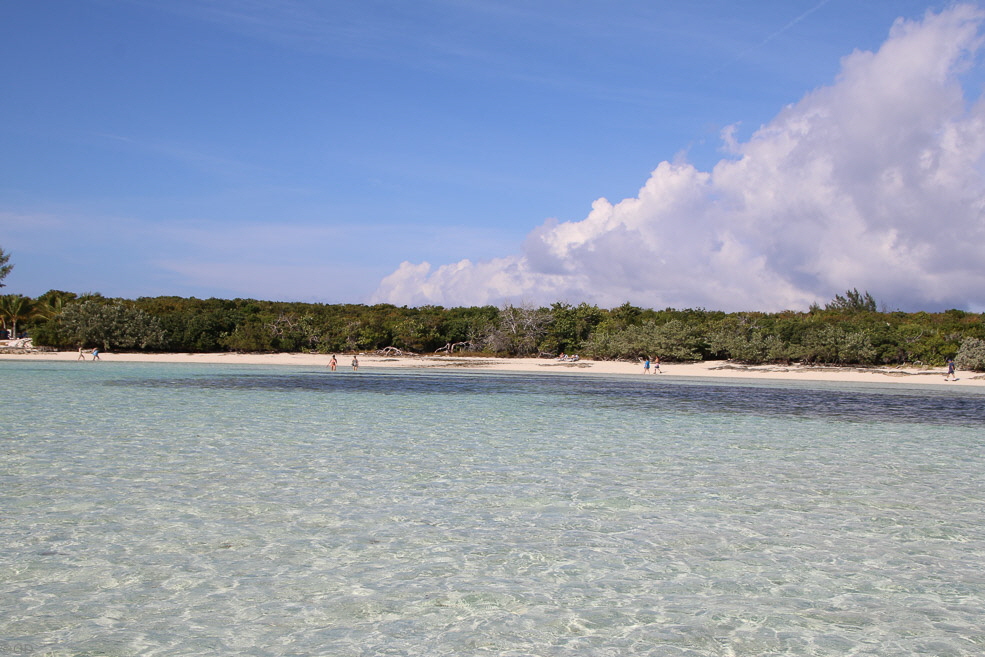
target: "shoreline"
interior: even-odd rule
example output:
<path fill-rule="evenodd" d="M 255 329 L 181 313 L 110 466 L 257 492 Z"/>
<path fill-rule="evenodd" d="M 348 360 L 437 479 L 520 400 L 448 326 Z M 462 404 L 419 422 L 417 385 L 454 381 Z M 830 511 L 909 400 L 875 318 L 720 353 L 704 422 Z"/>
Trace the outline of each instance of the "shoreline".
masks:
<path fill-rule="evenodd" d="M 724 378 L 750 380 L 901 384 L 921 386 L 985 387 L 985 374 L 959 370 L 957 381 L 944 381 L 944 368 L 897 367 L 854 367 L 782 365 L 745 365 L 728 361 L 704 361 L 693 363 L 661 363 L 661 374 L 647 376 L 702 378 Z M 372 368 L 459 369 L 485 371 L 532 373 L 548 375 L 566 373 L 642 376 L 642 364 L 619 361 L 597 361 L 585 359 L 573 363 L 547 359 L 468 356 L 391 356 L 372 354 L 358 354 L 360 367 Z M 216 353 L 194 353 L 154 354 L 109 352 L 100 354 L 100 362 L 188 363 L 297 366 L 327 368 L 331 355 L 286 353 L 268 354 Z M 78 361 L 78 351 L 6 353 L 0 348 L 0 361 L 21 360 L 59 362 Z M 338 371 L 351 371 L 351 355 L 342 354 L 338 356 Z M 91 362 L 91 355 L 85 352 L 86 362 Z"/>

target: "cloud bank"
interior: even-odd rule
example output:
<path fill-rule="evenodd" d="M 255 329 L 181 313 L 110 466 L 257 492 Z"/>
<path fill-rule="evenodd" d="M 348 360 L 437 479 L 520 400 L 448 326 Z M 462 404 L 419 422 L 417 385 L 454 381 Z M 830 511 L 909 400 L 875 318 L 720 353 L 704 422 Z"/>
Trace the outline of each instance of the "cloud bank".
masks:
<path fill-rule="evenodd" d="M 463 261 L 436 267 L 406 262 L 383 280 L 371 300 L 399 304 L 479 305 L 518 302 L 589 301 L 609 308 L 627 301 L 641 306 L 738 310 L 804 309 L 852 287 L 868 291 L 891 308 L 927 310 L 952 307 L 985 310 L 985 103 L 980 96 L 969 100 L 962 85 L 962 75 L 977 69 L 985 12 L 971 5 L 960 5 L 917 21 L 898 20 L 877 52 L 857 51 L 843 58 L 837 80 L 785 108 L 744 142 L 737 141 L 731 128 L 722 134 L 728 156 L 706 172 L 686 163 L 661 162 L 636 196 L 614 204 L 599 198 L 583 221 L 547 221 L 529 234 L 520 253 L 480 262 Z"/>

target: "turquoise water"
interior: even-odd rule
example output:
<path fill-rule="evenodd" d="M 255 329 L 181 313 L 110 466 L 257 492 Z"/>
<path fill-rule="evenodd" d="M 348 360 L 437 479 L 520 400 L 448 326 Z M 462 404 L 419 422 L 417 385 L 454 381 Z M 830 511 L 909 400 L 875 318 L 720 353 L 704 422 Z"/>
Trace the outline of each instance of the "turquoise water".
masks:
<path fill-rule="evenodd" d="M 711 384 L 668 377 L 591 377 L 364 369 L 358 373 L 279 367 L 6 361 L 0 372 L 0 655 L 655 655 L 665 656 L 854 655 L 980 655 L 985 653 L 985 394 L 872 386 Z"/>

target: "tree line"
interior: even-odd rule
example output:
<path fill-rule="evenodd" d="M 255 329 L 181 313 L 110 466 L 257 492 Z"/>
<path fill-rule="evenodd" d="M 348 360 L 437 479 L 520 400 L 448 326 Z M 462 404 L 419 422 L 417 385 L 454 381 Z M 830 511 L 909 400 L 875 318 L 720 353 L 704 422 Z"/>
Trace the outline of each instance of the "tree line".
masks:
<path fill-rule="evenodd" d="M 51 290 L 35 299 L 18 295 L 0 296 L 0 312 L 6 331 L 29 333 L 35 346 L 62 349 L 98 347 L 106 351 L 183 352 L 286 352 L 335 353 L 379 351 L 387 348 L 414 353 L 460 353 L 518 356 L 551 356 L 563 353 L 604 360 L 654 358 L 672 362 L 726 359 L 752 364 L 795 362 L 862 366 L 916 364 L 940 366 L 953 357 L 962 369 L 985 370 L 985 325 L 982 314 L 953 310 L 938 313 L 878 311 L 872 295 L 852 290 L 806 312 L 725 312 L 700 309 L 646 309 L 626 303 L 611 310 L 588 304 L 555 303 L 549 306 L 516 305 L 464 307 L 327 304 L 215 298 L 148 297 L 132 300 Z"/>

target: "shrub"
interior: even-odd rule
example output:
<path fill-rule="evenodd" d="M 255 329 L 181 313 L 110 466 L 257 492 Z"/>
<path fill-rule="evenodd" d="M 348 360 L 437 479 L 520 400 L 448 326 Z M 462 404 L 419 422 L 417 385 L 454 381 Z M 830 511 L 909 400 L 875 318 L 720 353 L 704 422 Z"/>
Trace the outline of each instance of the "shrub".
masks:
<path fill-rule="evenodd" d="M 955 365 L 961 369 L 977 371 L 985 371 L 985 340 L 970 337 L 963 340 L 955 358 Z"/>
<path fill-rule="evenodd" d="M 152 349 L 160 347 L 166 340 L 158 319 L 138 309 L 133 308 L 119 301 L 104 303 L 94 299 L 88 299 L 68 305 L 61 315 L 61 321 L 64 332 L 74 342 L 82 346 L 98 346 L 107 351 L 117 348 L 128 349 Z"/>

